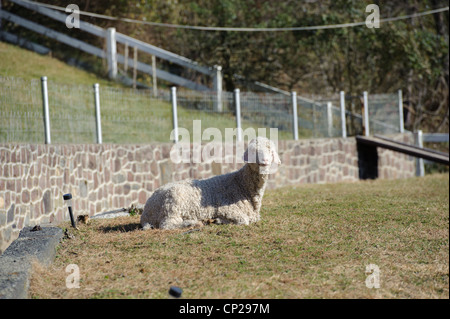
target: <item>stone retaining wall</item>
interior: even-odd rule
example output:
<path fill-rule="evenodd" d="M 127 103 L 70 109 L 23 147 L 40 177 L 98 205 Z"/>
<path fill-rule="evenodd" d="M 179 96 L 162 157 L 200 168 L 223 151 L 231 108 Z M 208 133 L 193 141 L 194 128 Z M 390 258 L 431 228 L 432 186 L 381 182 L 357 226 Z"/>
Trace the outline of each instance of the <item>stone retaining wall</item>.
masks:
<path fill-rule="evenodd" d="M 72 192 L 74 214 L 94 214 L 130 206 L 132 204 L 144 204 L 154 190 L 165 183 L 190 178 L 199 179 L 230 172 L 239 168 L 244 164 L 229 163 L 174 164 L 170 159 L 170 151 L 173 144 L 154 144 L 141 145 L 47 145 L 25 144 L 0 144 L 0 252 L 4 251 L 17 236 L 23 227 L 39 224 L 56 223 L 70 218 L 61 195 Z M 282 164 L 276 174 L 270 176 L 268 189 L 289 185 L 311 183 L 321 183 L 358 180 L 358 157 L 355 138 L 334 138 L 278 142 L 279 153 Z M 414 176 L 415 171 L 414 159 L 401 154 L 386 150 L 378 150 L 379 178 L 405 178 Z M 408 134 L 394 136 L 406 143 L 412 143 L 412 136 Z"/>

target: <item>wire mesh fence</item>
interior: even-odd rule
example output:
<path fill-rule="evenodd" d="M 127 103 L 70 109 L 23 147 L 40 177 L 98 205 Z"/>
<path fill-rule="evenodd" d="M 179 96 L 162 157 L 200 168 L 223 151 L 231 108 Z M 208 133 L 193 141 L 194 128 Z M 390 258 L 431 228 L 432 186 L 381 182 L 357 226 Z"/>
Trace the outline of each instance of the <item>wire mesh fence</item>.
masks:
<path fill-rule="evenodd" d="M 278 94 L 258 94 L 251 92 L 240 92 L 241 110 L 241 117 L 244 122 L 253 123 L 248 127 L 278 128 L 279 138 L 286 139 L 292 139 L 292 108 L 289 96 Z"/>
<path fill-rule="evenodd" d="M 60 84 L 49 81 L 48 86 L 48 101 L 50 109 L 49 115 L 50 119 L 50 128 L 52 143 L 96 143 L 96 138 L 95 114 L 93 106 L 94 98 L 93 92 L 91 86 L 77 86 Z"/>
<path fill-rule="evenodd" d="M 369 125 L 370 129 L 373 134 L 390 134 L 395 133 L 399 131 L 399 122 L 400 122 L 398 106 L 398 94 L 374 94 L 370 95 L 369 106 Z"/>
<path fill-rule="evenodd" d="M 40 83 L 37 79 L 29 81 L 21 79 L 4 77 L 0 77 L 0 142 L 17 142 L 44 143 L 44 136 L 43 115 Z"/>
<path fill-rule="evenodd" d="M 178 110 L 178 126 L 187 130 L 192 138 L 194 133 L 194 121 L 200 121 L 201 127 L 195 128 L 201 132 L 208 128 L 218 128 L 224 138 L 226 128 L 236 128 L 236 116 L 234 106 L 233 94 L 229 92 L 222 92 L 220 101 L 221 105 L 221 111 L 217 111 L 219 98 L 215 92 L 180 90 L 176 95 Z M 160 95 L 162 99 L 168 103 L 171 103 L 170 91 L 161 91 Z M 210 136 L 205 136 L 206 140 Z"/>
<path fill-rule="evenodd" d="M 300 132 L 301 137 L 321 138 L 330 137 L 338 137 L 342 136 L 342 121 L 340 107 L 338 98 L 327 99 L 326 101 L 322 100 L 318 100 L 316 101 L 299 98 L 298 101 L 298 112 Z"/>
<path fill-rule="evenodd" d="M 100 87 L 99 92 L 103 143 L 132 143 L 167 142 L 171 141 L 170 135 L 173 128 L 172 116 L 171 95 L 169 90 L 159 90 L 156 98 L 151 90 L 139 90 L 122 88 Z M 45 143 L 41 84 L 39 80 L 28 80 L 0 77 L 0 143 L 18 142 L 29 143 Z M 94 90 L 92 86 L 65 85 L 48 80 L 48 95 L 52 143 L 96 143 L 97 139 Z M 218 128 L 224 137 L 226 128 L 236 129 L 236 106 L 233 92 L 222 92 L 220 100 L 215 92 L 204 92 L 181 90 L 177 92 L 178 127 L 183 127 L 193 136 L 193 120 L 201 121 L 201 131 L 211 127 Z M 242 129 L 278 128 L 278 139 L 293 139 L 293 112 L 292 97 L 288 95 L 250 92 L 240 92 L 240 110 Z M 325 100 L 312 100 L 297 97 L 298 138 L 342 137 L 342 113 L 339 96 Z M 399 132 L 399 114 L 398 101 L 395 94 L 369 95 L 369 109 L 371 133 L 380 134 Z M 363 134 L 363 117 L 358 99 L 345 98 L 345 123 L 348 136 Z M 219 100 L 221 105 L 219 112 L 218 107 Z"/>
<path fill-rule="evenodd" d="M 328 136 L 336 137 L 341 136 L 342 136 L 341 113 L 341 109 L 339 108 L 339 104 L 336 104 L 332 102 L 330 102 L 331 104 L 331 109 L 330 107 L 331 116 L 330 114 L 331 119 L 327 122 L 328 125 L 327 130 Z"/>
<path fill-rule="evenodd" d="M 170 106 L 162 100 L 154 98 L 150 90 L 140 90 L 100 87 L 100 103 L 102 130 L 104 143 L 130 143 L 143 144 L 151 142 L 165 142 L 169 141 L 169 136 L 172 129 Z"/>

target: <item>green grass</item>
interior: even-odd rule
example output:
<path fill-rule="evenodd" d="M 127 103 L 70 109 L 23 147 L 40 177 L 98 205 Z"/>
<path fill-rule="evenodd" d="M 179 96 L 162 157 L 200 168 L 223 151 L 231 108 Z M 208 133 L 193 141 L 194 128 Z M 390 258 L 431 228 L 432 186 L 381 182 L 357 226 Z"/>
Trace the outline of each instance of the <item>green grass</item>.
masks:
<path fill-rule="evenodd" d="M 61 61 L 50 56 L 43 56 L 38 54 L 4 42 L 0 42 L 0 75 L 4 77 L 19 77 L 26 80 L 39 79 L 43 76 L 47 76 L 49 80 L 63 84 L 90 85 L 97 83 L 101 85 L 116 86 L 122 86 L 93 74 L 68 65 Z"/>
<path fill-rule="evenodd" d="M 247 226 L 225 225 L 211 225 L 189 233 L 185 230 L 169 231 L 154 230 L 146 231 L 139 230 L 139 216 L 119 218 L 112 220 L 95 220 L 90 224 L 81 226 L 74 239 L 66 240 L 60 245 L 55 262 L 48 269 L 36 265 L 31 284 L 31 298 L 166 298 L 169 286 L 176 285 L 184 289 L 184 298 L 449 298 L 449 174 L 441 174 L 412 179 L 387 181 L 383 180 L 320 185 L 300 185 L 267 191 L 263 201 L 260 222 Z M 65 284 L 65 267 L 69 264 L 78 264 L 80 271 L 80 289 L 66 289 Z M 368 275 L 365 271 L 368 264 L 376 264 L 380 270 L 380 289 L 368 289 L 364 283 Z"/>

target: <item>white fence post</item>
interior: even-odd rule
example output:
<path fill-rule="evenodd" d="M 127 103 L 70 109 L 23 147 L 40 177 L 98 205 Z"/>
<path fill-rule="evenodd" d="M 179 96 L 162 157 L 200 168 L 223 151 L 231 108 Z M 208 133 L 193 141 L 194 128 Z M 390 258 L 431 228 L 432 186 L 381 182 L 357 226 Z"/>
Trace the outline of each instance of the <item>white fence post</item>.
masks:
<path fill-rule="evenodd" d="M 331 137 L 332 137 L 333 120 L 332 115 L 332 102 L 327 102 L 327 120 L 328 136 Z"/>
<path fill-rule="evenodd" d="M 398 90 L 398 101 L 399 113 L 399 117 L 400 133 L 404 133 L 404 121 L 403 106 L 402 89 Z"/>
<path fill-rule="evenodd" d="M 216 100 L 214 104 L 214 111 L 217 112 L 222 112 L 223 108 L 222 107 L 222 68 L 223 67 L 215 65 L 217 66 L 214 66 L 215 71 L 213 81 L 213 90 L 216 94 Z"/>
<path fill-rule="evenodd" d="M 425 175 L 424 166 L 424 160 L 421 158 L 416 158 L 416 176 L 420 176 L 421 177 Z M 418 130 L 418 131 L 414 133 L 415 144 L 420 147 L 423 148 L 423 134 L 422 130 Z"/>
<path fill-rule="evenodd" d="M 114 28 L 108 28 L 106 31 L 107 54 L 108 68 L 108 75 L 110 79 L 115 79 L 117 75 L 117 59 L 116 38 L 116 29 Z"/>
<path fill-rule="evenodd" d="M 242 136 L 241 117 L 240 98 L 240 88 L 239 90 L 238 88 L 234 90 L 235 111 L 236 113 L 236 130 L 237 128 L 236 138 L 238 142 L 242 141 Z"/>
<path fill-rule="evenodd" d="M 178 141 L 178 129 L 177 110 L 177 104 L 176 87 L 171 87 L 171 96 L 172 108 L 173 124 L 174 140 L 173 140 L 176 144 Z"/>
<path fill-rule="evenodd" d="M 313 128 L 313 137 L 315 138 L 317 135 L 316 117 L 316 102 L 313 102 L 312 108 L 312 112 Z"/>
<path fill-rule="evenodd" d="M 93 85 L 94 91 L 95 110 L 96 122 L 97 143 L 102 145 L 102 135 L 101 118 L 100 107 L 99 88 L 99 84 L 97 83 Z"/>
<path fill-rule="evenodd" d="M 44 76 L 42 77 L 41 78 L 42 96 L 43 102 L 44 124 L 45 138 L 45 144 L 51 144 L 50 123 L 49 112 L 48 99 L 47 78 L 48 77 Z"/>
<path fill-rule="evenodd" d="M 368 99 L 368 92 L 364 90 L 363 95 L 364 107 L 363 122 L 364 126 L 365 136 L 370 136 L 369 125 L 369 118 Z"/>
<path fill-rule="evenodd" d="M 157 97 L 157 83 L 156 66 L 156 59 L 155 55 L 152 55 L 152 72 L 153 94 L 154 97 Z"/>
<path fill-rule="evenodd" d="M 293 136 L 294 140 L 298 140 L 298 119 L 297 100 L 297 93 L 293 91 L 294 92 L 291 92 L 292 107 L 293 111 L 293 119 L 292 123 L 293 129 Z"/>
<path fill-rule="evenodd" d="M 136 89 L 137 87 L 137 72 L 138 54 L 138 49 L 135 45 L 133 52 L 133 84 L 133 89 Z"/>
<path fill-rule="evenodd" d="M 345 103 L 345 93 L 344 91 L 340 91 L 340 103 L 341 117 L 341 121 L 342 137 L 345 138 L 347 137 L 346 124 L 346 115 L 345 110 L 346 112 Z"/>
<path fill-rule="evenodd" d="M 127 41 L 124 45 L 124 69 L 125 75 L 127 75 L 128 67 L 129 48 Z"/>

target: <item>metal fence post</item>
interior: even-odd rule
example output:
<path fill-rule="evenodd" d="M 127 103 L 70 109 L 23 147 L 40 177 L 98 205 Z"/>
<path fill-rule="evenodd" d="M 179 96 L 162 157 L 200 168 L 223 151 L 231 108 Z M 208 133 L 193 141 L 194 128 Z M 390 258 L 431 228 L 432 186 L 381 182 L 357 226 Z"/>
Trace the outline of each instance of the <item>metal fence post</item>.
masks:
<path fill-rule="evenodd" d="M 177 143 L 178 141 L 178 129 L 177 110 L 177 102 L 176 91 L 176 87 L 171 87 L 171 94 L 172 110 L 173 122 L 174 142 Z"/>
<path fill-rule="evenodd" d="M 293 129 L 293 136 L 294 140 L 298 140 L 298 120 L 297 101 L 297 93 L 293 91 L 294 92 L 291 92 L 292 107 L 293 111 L 293 119 L 292 123 Z"/>
<path fill-rule="evenodd" d="M 43 104 L 44 123 L 45 139 L 45 144 L 51 144 L 50 123 L 49 112 L 48 99 L 47 78 L 46 76 L 42 76 L 41 79 L 42 94 Z"/>
<path fill-rule="evenodd" d="M 316 118 L 316 103 L 314 100 L 312 107 L 312 112 L 313 128 L 313 136 L 314 138 L 317 137 L 317 133 Z"/>
<path fill-rule="evenodd" d="M 237 129 L 236 138 L 238 142 L 242 141 L 242 136 L 241 117 L 240 98 L 240 88 L 239 90 L 238 88 L 234 90 L 235 111 L 236 113 L 236 127 Z"/>
<path fill-rule="evenodd" d="M 398 101 L 399 113 L 399 117 L 400 133 L 404 133 L 404 121 L 403 106 L 402 89 L 398 90 Z"/>
<path fill-rule="evenodd" d="M 156 67 L 156 58 L 153 54 L 152 57 L 152 80 L 153 86 L 152 84 L 153 96 L 156 97 L 157 97 L 157 84 Z"/>
<path fill-rule="evenodd" d="M 364 108 L 363 121 L 364 126 L 365 136 L 370 136 L 369 125 L 369 118 L 368 99 L 368 93 L 369 92 L 365 91 L 363 93 Z"/>
<path fill-rule="evenodd" d="M 214 111 L 218 112 L 222 112 L 223 109 L 222 104 L 222 68 L 223 67 L 215 65 L 217 66 L 214 66 L 215 72 L 213 80 L 213 91 L 215 91 L 216 95 L 216 100 L 214 104 Z"/>
<path fill-rule="evenodd" d="M 134 46 L 133 53 L 133 85 L 132 83 L 133 89 L 136 89 L 137 87 L 137 72 L 138 54 L 138 50 L 137 46 Z"/>
<path fill-rule="evenodd" d="M 341 117 L 341 121 L 342 137 L 345 138 L 347 137 L 346 122 L 346 118 L 345 97 L 345 93 L 344 91 L 340 91 L 340 103 Z"/>
<path fill-rule="evenodd" d="M 110 79 L 115 79 L 117 75 L 117 59 L 116 38 L 116 29 L 114 28 L 108 28 L 106 31 L 107 56 L 108 66 L 108 75 Z"/>
<path fill-rule="evenodd" d="M 95 110 L 96 122 L 97 143 L 102 145 L 102 137 L 101 118 L 100 107 L 99 88 L 99 84 L 97 83 L 93 85 L 94 91 Z"/>
<path fill-rule="evenodd" d="M 333 120 L 332 115 L 332 102 L 327 102 L 327 120 L 328 136 L 331 137 L 332 137 Z"/>
<path fill-rule="evenodd" d="M 425 175 L 424 166 L 424 160 L 421 158 L 416 158 L 416 176 L 420 176 L 421 177 Z M 422 130 L 418 130 L 418 131 L 414 133 L 415 144 L 420 147 L 423 148 L 423 134 Z"/>
<path fill-rule="evenodd" d="M 125 42 L 124 47 L 124 69 L 125 75 L 127 74 L 128 66 L 129 49 L 128 42 Z"/>

